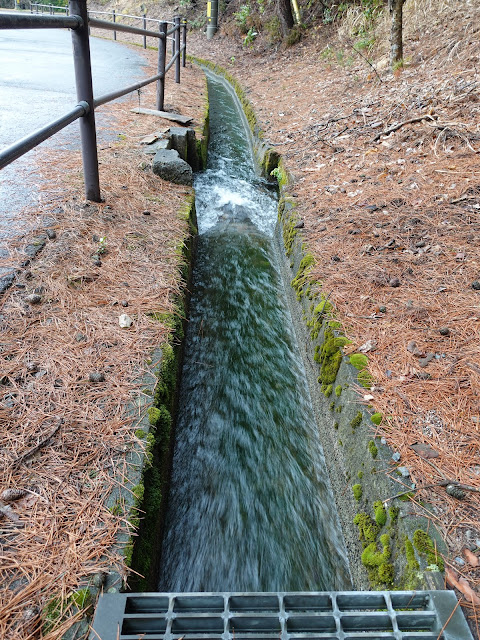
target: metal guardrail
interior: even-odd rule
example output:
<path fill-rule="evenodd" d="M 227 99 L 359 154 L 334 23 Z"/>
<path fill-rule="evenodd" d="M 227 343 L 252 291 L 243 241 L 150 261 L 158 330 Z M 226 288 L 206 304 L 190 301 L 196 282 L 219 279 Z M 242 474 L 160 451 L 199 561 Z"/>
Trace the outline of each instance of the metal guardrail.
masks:
<path fill-rule="evenodd" d="M 0 151 L 0 170 L 76 120 L 80 121 L 80 132 L 86 199 L 98 202 L 101 200 L 99 178 L 95 117 L 95 108 L 147 85 L 157 81 L 156 104 L 157 110 L 162 111 L 164 106 L 165 76 L 169 69 L 175 64 L 175 82 L 180 84 L 180 68 L 186 64 L 186 22 L 181 20 L 180 16 L 175 16 L 172 22 L 154 20 L 158 25 L 158 31 L 147 30 L 119 23 L 90 18 L 87 11 L 87 0 L 69 0 L 67 15 L 53 15 L 53 5 L 31 4 L 31 13 L 0 13 L 0 29 L 30 29 L 69 28 L 72 32 L 73 56 L 78 104 L 66 114 Z M 142 35 L 145 43 L 146 36 L 157 38 L 158 42 L 158 57 L 157 74 L 147 79 L 97 98 L 93 96 L 89 35 L 89 27 L 93 27 Z M 167 37 L 172 34 L 172 56 L 168 64 L 166 60 Z M 140 18 L 145 26 L 146 15 Z M 45 7 L 49 10 L 49 14 L 42 13 Z M 173 24 L 172 28 L 168 28 L 168 24 Z"/>
<path fill-rule="evenodd" d="M 429 640 L 472 640 L 472 636 L 453 591 L 402 591 L 356 592 L 342 592 L 242 593 L 172 593 L 104 594 L 99 599 L 93 624 L 90 640 L 192 640 Z"/>

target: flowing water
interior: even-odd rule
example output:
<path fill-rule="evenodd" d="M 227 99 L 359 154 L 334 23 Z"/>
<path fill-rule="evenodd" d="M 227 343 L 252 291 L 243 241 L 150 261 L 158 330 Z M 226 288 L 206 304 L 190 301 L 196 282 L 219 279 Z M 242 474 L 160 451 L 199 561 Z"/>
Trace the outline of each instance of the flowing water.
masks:
<path fill-rule="evenodd" d="M 277 200 L 256 175 L 244 125 L 232 95 L 221 81 L 209 77 L 211 132 L 208 167 L 195 181 L 199 236 L 190 319 L 187 333 L 169 503 L 158 589 L 162 591 L 285 591 L 350 589 L 351 583 L 344 548 L 318 437 L 303 368 L 293 330 L 272 237 L 276 219 Z"/>

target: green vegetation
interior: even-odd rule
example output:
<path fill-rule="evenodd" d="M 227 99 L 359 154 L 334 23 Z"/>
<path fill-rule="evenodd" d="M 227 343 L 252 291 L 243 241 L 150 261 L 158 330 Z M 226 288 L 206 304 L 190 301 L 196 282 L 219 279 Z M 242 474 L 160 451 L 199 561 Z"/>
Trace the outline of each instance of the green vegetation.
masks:
<path fill-rule="evenodd" d="M 387 513 L 381 501 L 375 501 L 373 505 L 375 521 L 381 528 L 385 525 L 387 521 Z"/>
<path fill-rule="evenodd" d="M 324 342 L 320 349 L 315 351 L 314 360 L 321 365 L 320 375 L 318 379 L 321 384 L 326 385 L 334 384 L 342 359 L 341 346 L 344 342 L 335 336 L 331 329 L 327 328 L 324 333 Z"/>
<path fill-rule="evenodd" d="M 352 488 L 353 493 L 355 500 L 360 501 L 362 497 L 363 493 L 362 485 L 360 484 L 354 484 Z"/>
<path fill-rule="evenodd" d="M 354 430 L 362 423 L 363 415 L 361 411 L 358 411 L 355 417 L 351 420 L 350 425 L 353 431 Z"/>
<path fill-rule="evenodd" d="M 341 385 L 337 385 L 335 388 L 335 395 L 339 398 L 342 392 L 342 387 Z"/>
<path fill-rule="evenodd" d="M 371 417 L 371 422 L 377 426 L 381 424 L 383 417 L 383 416 L 381 413 L 377 412 L 378 413 L 374 413 Z"/>
<path fill-rule="evenodd" d="M 368 514 L 364 512 L 359 512 L 355 517 L 353 523 L 358 526 L 360 540 L 364 541 L 365 543 L 369 544 L 375 541 L 380 531 L 380 527 L 378 525 Z"/>
<path fill-rule="evenodd" d="M 444 571 L 444 563 L 443 559 L 437 551 L 435 543 L 429 535 L 422 530 L 419 529 L 414 532 L 413 539 L 413 544 L 419 553 L 426 555 L 427 563 L 430 566 L 435 565 L 440 571 Z"/>
<path fill-rule="evenodd" d="M 355 353 L 357 354 L 352 354 L 349 359 L 350 363 L 351 364 L 358 370 L 362 370 L 368 366 L 368 359 L 366 355 L 359 353 Z"/>
<path fill-rule="evenodd" d="M 368 444 L 368 449 L 373 459 L 377 459 L 376 458 L 378 454 L 378 449 L 373 440 L 370 440 Z"/>

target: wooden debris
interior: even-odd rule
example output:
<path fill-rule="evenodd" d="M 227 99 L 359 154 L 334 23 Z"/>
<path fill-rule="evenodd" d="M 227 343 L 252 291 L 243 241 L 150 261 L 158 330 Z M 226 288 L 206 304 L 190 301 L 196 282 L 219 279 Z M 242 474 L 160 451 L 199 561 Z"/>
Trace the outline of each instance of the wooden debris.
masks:
<path fill-rule="evenodd" d="M 184 116 L 180 114 L 176 114 L 167 112 L 144 108 L 137 107 L 131 110 L 134 113 L 148 115 L 152 115 L 160 117 L 184 125 L 189 125 L 193 121 L 193 117 Z"/>
<path fill-rule="evenodd" d="M 10 488 L 3 491 L 0 495 L 0 499 L 4 502 L 10 502 L 15 501 L 24 497 L 27 493 L 27 491 L 23 489 Z"/>
<path fill-rule="evenodd" d="M 65 420 L 60 419 L 57 425 L 50 434 L 43 439 L 36 445 L 17 458 L 13 462 L 13 468 L 17 467 L 33 456 L 50 442 L 51 438 L 53 438 L 59 430 Z"/>

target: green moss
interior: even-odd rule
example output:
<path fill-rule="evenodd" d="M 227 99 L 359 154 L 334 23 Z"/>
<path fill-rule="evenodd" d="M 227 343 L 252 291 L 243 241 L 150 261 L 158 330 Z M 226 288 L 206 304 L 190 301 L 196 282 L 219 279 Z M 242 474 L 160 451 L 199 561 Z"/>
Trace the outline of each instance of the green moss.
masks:
<path fill-rule="evenodd" d="M 66 613 L 75 613 L 81 611 L 88 613 L 94 604 L 92 594 L 87 586 L 71 593 L 69 597 L 65 599 L 58 597 L 54 597 L 49 600 L 45 606 L 42 612 L 43 627 L 42 628 L 44 634 L 50 633 L 66 619 Z"/>
<path fill-rule="evenodd" d="M 342 407 L 343 409 L 342 405 L 338 405 L 335 410 L 337 413 L 341 413 L 342 411 Z"/>
<path fill-rule="evenodd" d="M 354 484 L 352 488 L 353 493 L 355 500 L 360 501 L 362 497 L 363 493 L 362 485 L 360 484 Z"/>
<path fill-rule="evenodd" d="M 419 529 L 415 531 L 413 538 L 413 544 L 420 553 L 426 555 L 428 565 L 436 565 L 440 571 L 444 571 L 444 561 L 437 551 L 433 540 L 427 533 Z"/>
<path fill-rule="evenodd" d="M 376 522 L 365 512 L 359 512 L 355 517 L 353 523 L 358 526 L 360 540 L 369 543 L 375 542 L 380 530 L 380 528 Z"/>
<path fill-rule="evenodd" d="M 162 415 L 160 409 L 156 407 L 150 407 L 148 410 L 148 416 L 150 425 L 151 425 L 155 427 L 158 421 L 160 421 Z"/>
<path fill-rule="evenodd" d="M 139 439 L 144 439 L 146 435 L 145 431 L 142 429 L 137 429 L 135 432 L 135 436 Z"/>
<path fill-rule="evenodd" d="M 335 403 L 336 402 L 332 401 L 329 406 L 330 410 L 330 411 L 334 411 L 335 407 Z"/>
<path fill-rule="evenodd" d="M 357 474 L 357 476 L 360 480 L 362 479 L 364 474 L 363 475 L 363 471 L 359 471 Z"/>
<path fill-rule="evenodd" d="M 335 395 L 338 397 L 340 397 L 342 392 L 342 385 L 337 385 L 335 388 Z"/>
<path fill-rule="evenodd" d="M 398 517 L 400 510 L 398 507 L 393 506 L 389 508 L 388 512 L 390 519 L 390 520 L 393 525 L 396 521 Z"/>
<path fill-rule="evenodd" d="M 334 425 L 334 429 L 338 430 L 339 426 L 339 423 L 336 421 L 335 420 L 333 427 Z"/>
<path fill-rule="evenodd" d="M 323 392 L 325 396 L 327 398 L 331 396 L 333 391 L 333 385 L 329 384 L 331 385 L 326 386 Z"/>
<path fill-rule="evenodd" d="M 371 422 L 376 425 L 380 425 L 382 421 L 383 417 L 383 416 L 381 413 L 377 412 L 378 413 L 374 413 L 371 417 Z"/>
<path fill-rule="evenodd" d="M 405 554 L 408 568 L 418 570 L 420 566 L 416 558 L 414 547 L 408 536 L 406 536 L 405 543 Z"/>
<path fill-rule="evenodd" d="M 363 370 L 358 373 L 357 380 L 359 384 L 363 387 L 367 389 L 371 389 L 373 382 L 373 378 L 369 371 L 367 370 Z"/>
<path fill-rule="evenodd" d="M 362 370 L 368 366 L 368 359 L 366 355 L 359 353 L 355 353 L 357 354 L 352 354 L 349 359 L 350 363 L 358 370 Z"/>
<path fill-rule="evenodd" d="M 377 524 L 382 527 L 386 524 L 387 518 L 387 514 L 382 502 L 380 501 L 375 501 L 373 506 L 374 512 L 374 517 Z"/>
<path fill-rule="evenodd" d="M 325 385 L 329 385 L 334 383 L 342 360 L 341 344 L 335 336 L 332 330 L 327 328 L 324 333 L 324 341 L 318 353 L 317 360 L 321 365 L 319 380 Z"/>
<path fill-rule="evenodd" d="M 375 459 L 377 457 L 378 453 L 378 449 L 373 440 L 370 440 L 368 444 L 368 449 L 373 459 L 374 458 Z"/>
<path fill-rule="evenodd" d="M 386 562 L 381 564 L 378 568 L 378 577 L 380 582 L 385 584 L 390 585 L 394 583 L 394 566 L 391 564 Z"/>
<path fill-rule="evenodd" d="M 353 430 L 357 428 L 362 423 L 363 415 L 361 411 L 358 411 L 355 417 L 351 420 L 350 425 L 351 426 Z"/>
<path fill-rule="evenodd" d="M 307 253 L 302 259 L 299 266 L 297 273 L 295 277 L 291 283 L 292 288 L 297 292 L 297 298 L 301 297 L 301 292 L 307 281 L 308 276 L 315 264 L 315 259 L 312 253 Z"/>

